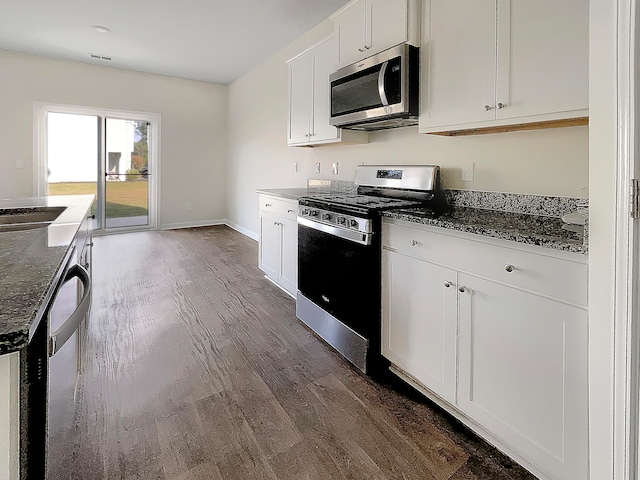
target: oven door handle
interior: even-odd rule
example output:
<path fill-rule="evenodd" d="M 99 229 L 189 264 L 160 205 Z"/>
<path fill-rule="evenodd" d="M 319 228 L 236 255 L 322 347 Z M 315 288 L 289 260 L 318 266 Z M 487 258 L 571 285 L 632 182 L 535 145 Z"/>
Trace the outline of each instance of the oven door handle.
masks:
<path fill-rule="evenodd" d="M 55 355 L 78 328 L 80 324 L 87 314 L 90 307 L 91 299 L 91 280 L 88 272 L 82 265 L 76 264 L 70 268 L 65 277 L 64 283 L 66 283 L 74 278 L 78 278 L 83 285 L 83 295 L 75 310 L 61 326 L 54 332 L 50 335 L 49 344 L 49 356 Z"/>
<path fill-rule="evenodd" d="M 329 225 L 298 216 L 297 218 L 298 224 L 347 240 L 364 245 L 370 245 L 372 242 L 372 233 L 365 233 L 335 226 Z"/>

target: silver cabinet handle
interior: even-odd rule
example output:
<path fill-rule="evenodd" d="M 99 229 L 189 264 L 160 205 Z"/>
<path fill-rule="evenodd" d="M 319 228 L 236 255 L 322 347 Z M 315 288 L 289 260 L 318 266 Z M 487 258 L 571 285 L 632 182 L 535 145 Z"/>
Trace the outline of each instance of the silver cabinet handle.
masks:
<path fill-rule="evenodd" d="M 507 263 L 504 267 L 507 272 L 513 272 L 515 268 L 514 265 L 508 264 Z"/>
<path fill-rule="evenodd" d="M 296 211 L 289 209 L 286 211 L 289 213 L 293 213 Z"/>
<path fill-rule="evenodd" d="M 413 239 L 411 241 L 411 246 L 418 246 L 422 244 L 418 241 Z"/>
<path fill-rule="evenodd" d="M 91 302 L 91 282 L 89 274 L 83 266 L 76 264 L 70 268 L 65 277 L 64 284 L 74 278 L 78 278 L 83 285 L 83 295 L 75 310 L 59 328 L 49 336 L 49 356 L 55 355 L 78 328 L 83 319 L 85 318 L 89 310 Z"/>
<path fill-rule="evenodd" d="M 484 109 L 485 111 L 489 111 L 493 109 L 493 107 L 489 105 L 484 105 Z"/>
<path fill-rule="evenodd" d="M 463 286 L 459 286 L 458 288 L 459 292 L 464 293 L 468 291 L 467 287 Z"/>
<path fill-rule="evenodd" d="M 371 47 L 368 46 L 364 46 L 364 50 L 367 50 Z"/>
<path fill-rule="evenodd" d="M 265 207 L 270 207 L 273 205 L 269 203 L 267 203 L 266 202 Z"/>
<path fill-rule="evenodd" d="M 506 104 L 500 103 L 498 103 L 497 106 L 498 109 L 502 109 L 506 107 Z"/>
<path fill-rule="evenodd" d="M 444 285 L 446 288 L 450 288 L 453 285 L 452 282 L 448 281 L 446 281 L 445 280 Z"/>
<path fill-rule="evenodd" d="M 364 49 L 362 48 L 358 48 L 359 53 L 360 52 L 364 52 Z"/>

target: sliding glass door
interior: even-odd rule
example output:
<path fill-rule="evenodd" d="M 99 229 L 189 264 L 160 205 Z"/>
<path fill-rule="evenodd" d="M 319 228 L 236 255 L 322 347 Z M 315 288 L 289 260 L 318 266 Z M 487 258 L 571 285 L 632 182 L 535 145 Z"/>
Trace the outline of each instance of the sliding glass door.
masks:
<path fill-rule="evenodd" d="M 44 123 L 44 135 L 40 138 L 46 138 L 45 161 L 40 163 L 45 177 L 45 189 L 39 188 L 40 194 L 59 195 L 93 194 L 97 197 L 94 203 L 95 229 L 99 231 L 113 231 L 155 228 L 155 186 L 154 169 L 155 161 L 153 136 L 159 131 L 148 118 L 104 114 L 74 113 L 46 109 L 43 113 Z"/>
<path fill-rule="evenodd" d="M 148 152 L 148 137 L 149 123 L 145 121 L 128 120 L 115 118 L 107 118 L 105 129 L 106 146 L 105 167 L 105 225 L 107 229 L 114 228 L 145 226 L 149 225 L 149 177 L 154 174 L 149 170 Z"/>

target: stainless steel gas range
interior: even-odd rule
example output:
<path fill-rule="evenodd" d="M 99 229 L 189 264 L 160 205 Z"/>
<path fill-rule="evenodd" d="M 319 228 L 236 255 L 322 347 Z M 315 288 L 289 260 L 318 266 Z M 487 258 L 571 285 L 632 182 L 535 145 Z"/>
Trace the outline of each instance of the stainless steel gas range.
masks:
<path fill-rule="evenodd" d="M 381 213 L 391 209 L 422 207 L 437 217 L 444 207 L 444 198 L 440 183 L 440 167 L 433 165 L 405 165 L 385 166 L 363 165 L 356 168 L 357 194 L 330 194 L 319 197 L 304 197 L 299 200 L 298 223 L 298 290 L 296 313 L 301 320 L 363 372 L 374 376 L 386 370 L 386 361 L 380 356 L 381 314 Z"/>

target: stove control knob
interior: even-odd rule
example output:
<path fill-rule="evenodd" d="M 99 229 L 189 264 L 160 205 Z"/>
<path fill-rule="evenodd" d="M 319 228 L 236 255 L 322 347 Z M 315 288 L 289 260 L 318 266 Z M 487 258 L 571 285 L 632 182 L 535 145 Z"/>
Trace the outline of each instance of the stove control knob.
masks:
<path fill-rule="evenodd" d="M 354 219 L 350 219 L 349 222 L 349 226 L 353 228 L 357 228 L 358 227 L 358 223 L 357 220 Z"/>
<path fill-rule="evenodd" d="M 321 217 L 323 219 L 321 220 L 325 220 L 327 221 L 331 219 L 331 215 L 328 213 L 323 213 Z"/>
<path fill-rule="evenodd" d="M 309 209 L 305 208 L 304 207 L 301 211 L 301 215 L 308 215 L 309 213 Z"/>
<path fill-rule="evenodd" d="M 346 225 L 346 221 L 345 217 L 338 217 L 337 219 L 337 223 L 341 225 Z"/>
<path fill-rule="evenodd" d="M 309 213 L 310 216 L 313 217 L 318 216 L 319 212 L 316 210 L 310 210 Z"/>

